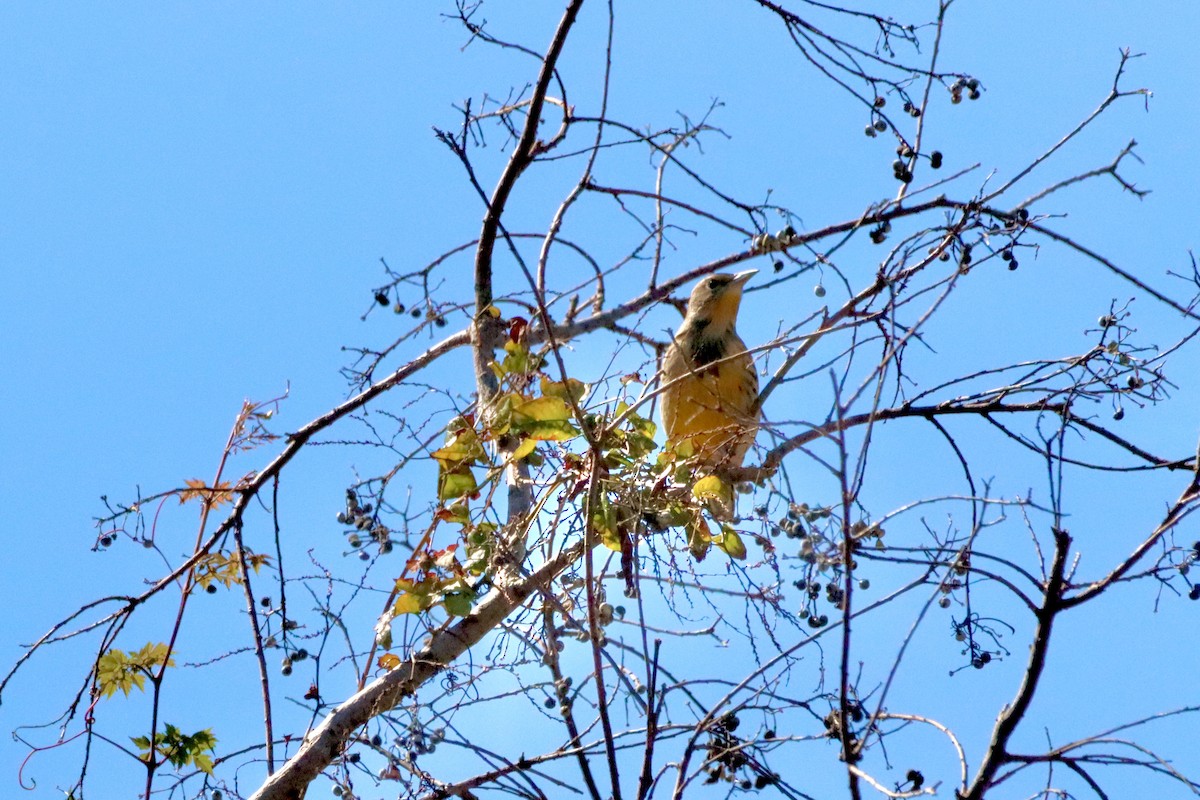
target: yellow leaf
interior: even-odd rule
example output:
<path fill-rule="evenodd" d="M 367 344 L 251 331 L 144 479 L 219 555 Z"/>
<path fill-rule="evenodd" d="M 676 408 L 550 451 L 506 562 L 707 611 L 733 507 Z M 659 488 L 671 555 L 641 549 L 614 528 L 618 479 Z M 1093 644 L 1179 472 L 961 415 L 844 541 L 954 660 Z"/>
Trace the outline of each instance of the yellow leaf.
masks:
<path fill-rule="evenodd" d="M 101 656 L 96 665 L 96 680 L 103 697 L 109 697 L 120 689 L 127 697 L 134 688 L 144 690 L 145 679 L 156 668 L 162 666 L 174 666 L 174 660 L 168 657 L 168 646 L 163 643 L 148 643 L 136 652 L 126 653 L 114 647 Z"/>
<path fill-rule="evenodd" d="M 692 488 L 692 495 L 699 500 L 722 499 L 730 495 L 730 488 L 720 477 L 713 475 L 707 475 L 696 481 Z"/>
<path fill-rule="evenodd" d="M 572 410 L 562 397 L 550 396 L 545 396 L 522 402 L 514 408 L 514 414 L 520 421 L 529 420 L 540 422 L 553 421 L 566 421 L 572 419 Z"/>
<path fill-rule="evenodd" d="M 540 387 L 542 395 L 549 397 L 557 397 L 565 400 L 572 397 L 577 404 L 587 395 L 587 385 L 577 379 L 569 378 L 562 382 L 552 381 L 543 376 L 540 380 Z"/>
<path fill-rule="evenodd" d="M 539 440 L 529 437 L 522 440 L 518 446 L 514 450 L 511 455 L 511 460 L 516 461 L 526 457 L 534 451 Z"/>
<path fill-rule="evenodd" d="M 392 609 L 393 616 L 398 616 L 404 614 L 417 614 L 424 610 L 424 605 L 420 596 L 409 593 L 405 593 L 397 599 Z"/>
<path fill-rule="evenodd" d="M 377 658 L 379 667 L 390 671 L 401 665 L 401 659 L 396 655 L 392 653 L 386 653 Z"/>
<path fill-rule="evenodd" d="M 432 452 L 431 456 L 444 468 L 451 469 L 483 459 L 486 455 L 474 431 L 469 429 L 450 436 L 444 446 Z"/>
<path fill-rule="evenodd" d="M 97 683 L 103 697 L 109 697 L 119 689 L 127 696 L 133 688 L 144 689 L 144 674 L 137 670 L 137 666 L 129 660 L 124 652 L 113 648 L 99 659 L 96 670 Z"/>

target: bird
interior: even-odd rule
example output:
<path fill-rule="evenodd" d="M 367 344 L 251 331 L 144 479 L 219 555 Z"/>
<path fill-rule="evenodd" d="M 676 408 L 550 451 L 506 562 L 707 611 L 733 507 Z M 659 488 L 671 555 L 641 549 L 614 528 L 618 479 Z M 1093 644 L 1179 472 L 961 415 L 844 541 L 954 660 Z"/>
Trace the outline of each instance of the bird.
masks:
<path fill-rule="evenodd" d="M 741 467 L 759 427 L 760 411 L 757 404 L 758 380 L 752 357 L 735 328 L 744 286 L 758 271 L 750 270 L 732 274 L 712 274 L 698 282 L 691 293 L 684 319 L 663 357 L 661 388 L 662 417 L 668 444 L 678 452 L 689 452 L 680 446 L 690 442 L 690 452 L 696 460 L 697 474 L 726 472 Z M 722 516 L 732 517 L 732 490 L 728 496 Z"/>

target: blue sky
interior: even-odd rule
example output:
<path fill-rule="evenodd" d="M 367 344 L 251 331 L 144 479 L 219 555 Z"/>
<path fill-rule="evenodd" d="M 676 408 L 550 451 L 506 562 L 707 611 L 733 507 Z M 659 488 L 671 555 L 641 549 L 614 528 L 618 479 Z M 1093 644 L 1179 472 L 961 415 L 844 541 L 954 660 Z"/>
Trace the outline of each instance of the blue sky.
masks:
<path fill-rule="evenodd" d="M 155 566 L 127 549 L 90 553 L 101 494 L 122 501 L 210 474 L 242 398 L 266 399 L 290 388 L 278 429 L 295 428 L 345 397 L 343 346 L 378 345 L 395 335 L 397 317 L 382 312 L 360 320 L 382 278 L 380 257 L 399 270 L 414 268 L 475 235 L 482 212 L 452 156 L 433 136 L 432 126 L 454 127 L 462 98 L 522 85 L 532 76 L 527 62 L 463 43 L 461 28 L 437 15 L 443 3 L 416 11 L 388 3 L 278 5 L 135 3 L 62 7 L 10 3 L 0 7 L 0 323 L 2 503 L 10 512 L 1 602 L 11 612 L 0 642 L 0 662 L 9 663 L 56 618 L 93 596 L 135 590 Z M 1167 269 L 1183 270 L 1197 241 L 1200 68 L 1193 43 L 1200 10 L 1190 4 L 1093 2 L 959 2 L 952 10 L 942 64 L 980 76 L 987 90 L 981 102 L 941 108 L 931 125 L 951 170 L 980 162 L 976 187 L 993 168 L 1000 183 L 1085 117 L 1105 95 L 1122 46 L 1147 55 L 1130 63 L 1126 86 L 1152 89 L 1152 100 L 1126 99 L 1029 182 L 1030 190 L 1108 162 L 1132 138 L 1144 163 L 1128 162 L 1123 174 L 1153 193 L 1138 202 L 1104 179 L 1059 196 L 1064 229 L 1156 286 L 1172 288 Z M 705 2 L 684 10 L 619 1 L 614 100 L 634 124 L 670 124 L 678 110 L 697 118 L 715 97 L 724 103 L 712 119 L 729 137 L 706 140 L 703 167 L 721 186 L 788 206 L 811 228 L 846 219 L 893 192 L 888 145 L 862 137 L 863 111 L 825 88 L 751 8 L 734 14 L 727 3 Z M 1016 274 L 982 278 L 947 311 L 946 323 L 996 331 L 988 347 L 1058 355 L 1078 348 L 1109 300 L 1136 294 L 1075 259 L 1045 251 Z M 1143 700 L 1157 663 L 1195 663 L 1194 609 L 1175 601 L 1150 617 L 1146 590 L 1129 596 L 1130 619 L 1065 631 L 1071 648 L 1097 663 L 1127 636 L 1144 636 L 1143 673 L 1125 675 L 1130 715 L 1196 701 L 1194 684 L 1167 684 Z M 88 648 L 76 644 L 35 661 L 5 694 L 0 721 L 5 731 L 55 715 Z M 1200 431 L 1199 361 L 1193 349 L 1172 362 L 1179 388 L 1168 407 L 1138 412 L 1141 435 L 1168 453 L 1187 453 Z M 330 538 L 340 493 L 361 463 L 319 450 L 299 470 L 293 521 Z M 1172 497 L 1161 484 L 1101 480 L 1081 502 L 1117 530 L 1143 530 Z M 679 272 L 746 246 L 729 232 L 681 238 L 665 269 Z M 569 52 L 564 68 L 577 79 L 579 109 L 594 101 L 598 8 L 585 21 L 593 39 Z M 527 28 L 488 5 L 498 27 L 540 47 L 558 14 L 558 3 L 530 3 Z M 1137 325 L 1160 343 L 1182 330 L 1174 313 L 1139 296 Z M 765 342 L 788 310 L 750 292 L 757 314 L 742 327 L 747 341 Z M 0 736 L 0 786 L 13 785 L 25 749 Z M 977 346 L 938 349 L 936 367 L 948 372 L 979 357 Z M 181 549 L 191 545 L 192 517 L 172 508 L 165 512 Z M 545 226 L 551 204 L 527 202 L 513 209 L 522 224 Z M 900 469 L 921 444 L 907 441 L 902 452 L 884 449 L 878 463 Z M 55 797 L 53 770 L 33 760 L 39 797 Z M 557 193 L 576 173 L 551 173 L 529 189 Z M 466 359 L 458 358 L 438 378 L 465 388 Z M 467 296 L 468 272 L 455 267 L 445 293 Z M 924 19 L 932 4 L 904 2 L 893 13 Z M 1089 688 L 1058 674 L 1050 684 L 1066 696 Z M 236 470 L 252 470 L 270 455 L 262 450 L 238 460 Z M 608 210 L 602 220 L 619 238 L 630 224 Z M 673 312 L 656 311 L 656 330 L 674 325 Z M 498 133 L 487 158 L 503 158 Z M 804 293 L 805 314 L 818 306 Z"/>

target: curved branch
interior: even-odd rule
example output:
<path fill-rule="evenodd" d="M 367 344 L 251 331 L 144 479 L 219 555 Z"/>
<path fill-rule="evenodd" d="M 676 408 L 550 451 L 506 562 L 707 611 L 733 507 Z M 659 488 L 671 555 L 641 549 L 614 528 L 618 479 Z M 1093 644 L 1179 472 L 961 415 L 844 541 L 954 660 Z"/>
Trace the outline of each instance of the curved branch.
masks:
<path fill-rule="evenodd" d="M 428 644 L 412 656 L 406 664 L 385 674 L 338 706 L 305 739 L 298 752 L 251 796 L 251 800 L 294 800 L 303 796 L 305 788 L 342 753 L 345 744 L 354 731 L 374 717 L 391 709 L 444 669 L 498 626 L 534 592 L 548 587 L 554 579 L 582 556 L 585 548 L 583 542 L 578 542 L 563 551 L 520 584 L 493 591 L 475 606 L 471 614 L 433 634 Z"/>
<path fill-rule="evenodd" d="M 998 770 L 1011 759 L 1007 746 L 1017 727 L 1024 718 L 1031 704 L 1045 666 L 1054 620 L 1063 609 L 1062 596 L 1071 538 L 1065 531 L 1054 529 L 1053 534 L 1056 543 L 1052 563 L 1046 584 L 1042 603 L 1037 614 L 1037 624 L 1022 682 L 1012 702 L 1004 708 L 997 719 L 986 754 L 968 790 L 959 796 L 964 800 L 981 800 L 990 788 Z"/>

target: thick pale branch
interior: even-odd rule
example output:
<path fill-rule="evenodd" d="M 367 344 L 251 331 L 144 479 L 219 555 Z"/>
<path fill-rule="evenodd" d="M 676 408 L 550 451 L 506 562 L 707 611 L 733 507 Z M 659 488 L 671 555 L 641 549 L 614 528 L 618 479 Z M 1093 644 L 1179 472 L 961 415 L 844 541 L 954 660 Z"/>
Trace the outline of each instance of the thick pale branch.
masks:
<path fill-rule="evenodd" d="M 535 591 L 547 588 L 554 579 L 578 560 L 585 550 L 581 541 L 565 550 L 518 585 L 492 591 L 468 616 L 434 634 L 427 645 L 411 657 L 407 664 L 387 673 L 344 702 L 307 736 L 296 755 L 266 781 L 251 800 L 299 800 L 310 783 L 343 752 L 346 743 L 355 730 L 374 717 L 391 709 L 440 672 L 497 627 Z"/>

